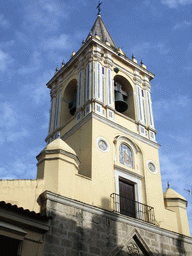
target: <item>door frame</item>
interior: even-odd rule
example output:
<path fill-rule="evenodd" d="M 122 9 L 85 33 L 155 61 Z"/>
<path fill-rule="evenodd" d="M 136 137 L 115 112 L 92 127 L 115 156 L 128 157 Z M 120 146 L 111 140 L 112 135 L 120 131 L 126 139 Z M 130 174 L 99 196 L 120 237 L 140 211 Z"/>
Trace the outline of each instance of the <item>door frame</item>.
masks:
<path fill-rule="evenodd" d="M 115 182 L 116 194 L 120 195 L 119 186 L 119 179 L 124 179 L 130 182 L 134 185 L 135 197 L 135 201 L 142 203 L 143 203 L 142 198 L 141 181 L 141 179 L 144 177 L 140 175 L 134 175 L 134 173 L 126 172 L 125 171 L 120 169 L 121 168 L 115 168 Z M 119 210 L 121 209 L 116 209 Z"/>

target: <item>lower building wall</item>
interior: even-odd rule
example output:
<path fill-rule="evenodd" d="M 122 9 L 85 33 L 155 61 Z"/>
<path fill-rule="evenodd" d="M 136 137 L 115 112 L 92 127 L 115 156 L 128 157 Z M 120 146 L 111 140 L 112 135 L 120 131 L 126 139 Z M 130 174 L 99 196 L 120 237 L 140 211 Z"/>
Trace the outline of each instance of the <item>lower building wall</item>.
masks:
<path fill-rule="evenodd" d="M 38 196 L 43 192 L 44 180 L 24 180 L 19 179 L 15 180 L 0 180 L 1 201 L 5 201 L 7 203 L 11 203 L 12 205 L 16 205 L 25 209 L 29 209 L 30 211 L 34 211 L 38 213 L 40 211 L 40 207 L 37 201 Z"/>
<path fill-rule="evenodd" d="M 51 215 L 52 218 L 49 232 L 45 234 L 44 247 L 44 255 L 61 255 L 74 256 L 72 255 L 93 256 L 97 255 L 104 256 L 111 255 L 115 256 L 132 255 L 184 255 L 188 256 L 192 255 L 192 237 L 183 236 L 177 233 L 165 230 L 155 225 L 126 216 L 114 213 L 89 205 L 46 191 L 40 196 L 42 204 L 42 212 Z M 104 197 L 104 203 L 106 200 Z"/>

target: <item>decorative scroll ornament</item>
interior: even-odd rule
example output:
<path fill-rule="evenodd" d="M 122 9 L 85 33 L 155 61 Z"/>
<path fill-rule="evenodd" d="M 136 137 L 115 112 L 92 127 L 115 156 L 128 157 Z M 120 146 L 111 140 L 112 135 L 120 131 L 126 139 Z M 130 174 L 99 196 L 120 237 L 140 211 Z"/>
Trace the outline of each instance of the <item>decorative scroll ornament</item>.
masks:
<path fill-rule="evenodd" d="M 127 251 L 128 255 L 135 256 L 139 256 L 139 251 L 138 247 L 134 244 L 132 244 L 132 243 L 127 246 Z"/>

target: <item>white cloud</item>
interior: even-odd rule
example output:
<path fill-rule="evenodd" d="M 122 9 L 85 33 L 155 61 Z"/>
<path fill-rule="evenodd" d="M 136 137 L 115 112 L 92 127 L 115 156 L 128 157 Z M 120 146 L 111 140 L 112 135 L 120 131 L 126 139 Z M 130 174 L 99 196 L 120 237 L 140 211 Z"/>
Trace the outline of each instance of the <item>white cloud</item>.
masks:
<path fill-rule="evenodd" d="M 176 24 L 173 28 L 173 30 L 182 30 L 186 28 L 191 26 L 192 25 L 191 21 L 188 21 L 184 20 L 183 22 L 179 23 Z"/>
<path fill-rule="evenodd" d="M 153 50 L 153 51 L 157 51 L 161 54 L 165 55 L 168 54 L 169 50 L 166 45 L 165 43 L 161 42 L 156 43 L 148 42 L 143 42 L 145 43 L 138 44 L 134 46 L 131 50 L 131 53 L 132 51 L 135 55 L 137 60 L 137 56 L 142 57 L 140 58 L 145 58 L 147 54 Z"/>
<path fill-rule="evenodd" d="M 160 162 L 162 177 L 162 179 L 164 190 L 167 182 L 170 182 L 171 187 L 181 194 L 185 192 L 183 190 L 188 184 L 189 186 L 189 182 L 191 179 L 191 172 L 192 164 L 191 155 L 186 152 L 181 152 L 175 153 L 177 152 L 171 152 L 168 154 L 163 154 L 161 150 L 160 151 Z"/>
<path fill-rule="evenodd" d="M 18 121 L 18 117 L 17 115 L 10 104 L 6 102 L 1 104 L 0 113 L 1 118 L 0 119 L 0 127 L 1 127 L 8 130 L 15 126 L 16 125 Z"/>
<path fill-rule="evenodd" d="M 29 136 L 29 132 L 24 128 L 22 128 L 22 130 L 17 132 L 13 131 L 15 132 L 9 131 L 11 132 L 7 133 L 7 141 L 13 141 L 11 142 L 15 141 L 13 142 L 17 141 L 17 140 L 27 136 Z"/>
<path fill-rule="evenodd" d="M 58 0 L 53 1 L 47 0 L 44 0 L 40 1 L 30 1 L 26 3 L 28 4 L 25 8 L 25 19 L 26 23 L 25 25 L 37 28 L 38 27 L 43 26 L 50 30 L 57 30 L 58 28 L 60 23 L 60 19 L 67 18 L 68 14 L 65 7 L 65 3 L 60 4 Z"/>
<path fill-rule="evenodd" d="M 17 141 L 17 140 L 27 136 L 29 135 L 28 131 L 24 128 L 21 128 L 20 123 L 21 125 L 20 118 L 17 114 L 12 105 L 6 102 L 2 103 L 1 102 L 0 114 L 1 118 L 0 119 L 0 144 L 2 144 L 7 141 L 9 142 L 12 141 Z M 18 128 L 17 126 L 18 124 Z"/>
<path fill-rule="evenodd" d="M 0 146 L 5 142 L 6 138 L 6 137 L 5 133 L 0 131 Z"/>
<path fill-rule="evenodd" d="M 160 99 L 153 102 L 153 110 L 155 114 L 155 119 L 158 120 L 162 117 L 161 116 L 165 114 L 165 112 L 168 113 L 175 112 L 177 107 L 186 107 L 190 105 L 191 101 L 188 95 L 173 95 L 175 96 L 171 99 Z"/>
<path fill-rule="evenodd" d="M 14 40 L 10 40 L 10 41 L 1 42 L 0 44 L 0 48 L 4 48 L 9 47 L 14 45 L 15 41 Z"/>
<path fill-rule="evenodd" d="M 10 26 L 10 22 L 6 19 L 5 18 L 3 14 L 0 14 L 0 26 L 4 28 L 9 28 Z"/>
<path fill-rule="evenodd" d="M 23 68 L 19 68 L 17 72 L 18 74 L 23 75 L 29 74 L 35 72 L 39 70 L 39 67 L 21 67 Z"/>
<path fill-rule="evenodd" d="M 166 54 L 165 55 L 169 53 L 169 51 L 165 44 L 163 43 L 159 43 L 156 45 L 154 45 L 154 48 L 158 49 L 160 54 L 164 54 L 162 55 Z"/>
<path fill-rule="evenodd" d="M 170 7 L 171 8 L 175 8 L 179 5 L 181 4 L 182 5 L 192 4 L 192 0 L 161 0 L 161 3 L 166 5 Z"/>
<path fill-rule="evenodd" d="M 183 136 L 179 135 L 172 134 L 168 134 L 169 137 L 177 143 L 183 144 L 184 145 L 188 145 L 190 143 L 189 136 L 189 135 L 184 136 L 183 134 Z"/>
<path fill-rule="evenodd" d="M 11 65 L 14 61 L 11 56 L 7 53 L 2 51 L 1 49 L 0 52 L 0 72 L 3 71 L 5 71 L 9 65 Z"/>
<path fill-rule="evenodd" d="M 24 178 L 30 179 L 34 179 L 36 176 L 36 166 L 28 155 L 26 155 L 22 157 L 18 157 L 17 155 L 17 159 L 6 165 L 0 168 L 0 179 L 26 179 Z M 2 163 L 0 163 L 1 165 L 2 166 Z"/>
<path fill-rule="evenodd" d="M 53 72 L 49 71 L 46 71 L 46 72 L 37 77 L 36 80 L 33 81 L 33 83 L 25 84 L 22 85 L 21 93 L 25 95 L 29 96 L 33 99 L 34 103 L 39 104 L 43 102 L 45 102 L 45 100 L 49 99 L 49 95 L 47 89 L 46 84 L 54 74 L 54 70 Z M 33 91 L 33 93 L 30 92 Z"/>
<path fill-rule="evenodd" d="M 192 70 L 192 66 L 187 66 L 189 67 L 183 67 L 184 70 L 189 71 L 191 72 Z"/>
<path fill-rule="evenodd" d="M 144 0 L 144 2 L 143 3 L 148 7 L 151 9 L 151 13 L 155 16 L 157 17 L 158 15 L 158 17 L 162 15 L 161 14 L 158 8 L 152 4 L 154 2 L 150 0 Z"/>
<path fill-rule="evenodd" d="M 131 50 L 132 54 L 133 52 L 137 60 L 137 55 L 145 57 L 148 53 L 151 48 L 151 43 L 147 42 L 143 42 L 145 43 L 135 45 Z"/>
<path fill-rule="evenodd" d="M 41 55 L 41 53 L 37 51 L 34 51 L 31 56 L 29 60 L 29 64 L 19 68 L 17 71 L 18 74 L 22 75 L 29 74 L 35 72 L 37 72 L 41 67 L 42 60 Z"/>
<path fill-rule="evenodd" d="M 42 47 L 44 50 L 53 49 L 68 49 L 70 48 L 69 37 L 69 36 L 65 34 L 61 34 L 59 37 L 51 38 L 46 40 L 42 42 Z"/>

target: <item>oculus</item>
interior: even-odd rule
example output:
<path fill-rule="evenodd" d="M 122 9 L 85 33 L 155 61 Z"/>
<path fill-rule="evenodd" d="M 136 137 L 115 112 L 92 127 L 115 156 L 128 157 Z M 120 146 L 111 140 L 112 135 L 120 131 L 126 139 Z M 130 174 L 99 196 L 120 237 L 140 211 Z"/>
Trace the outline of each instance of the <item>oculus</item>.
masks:
<path fill-rule="evenodd" d="M 156 174 L 158 170 L 156 164 L 152 161 L 148 161 L 147 164 L 147 166 L 150 172 L 154 174 Z"/>
<path fill-rule="evenodd" d="M 99 140 L 98 145 L 99 148 L 103 151 L 105 151 L 107 149 L 107 145 L 105 141 L 103 140 Z"/>
<path fill-rule="evenodd" d="M 109 144 L 106 139 L 102 138 L 103 137 L 98 137 L 97 140 L 97 145 L 100 150 L 104 152 L 109 152 L 110 148 Z"/>

